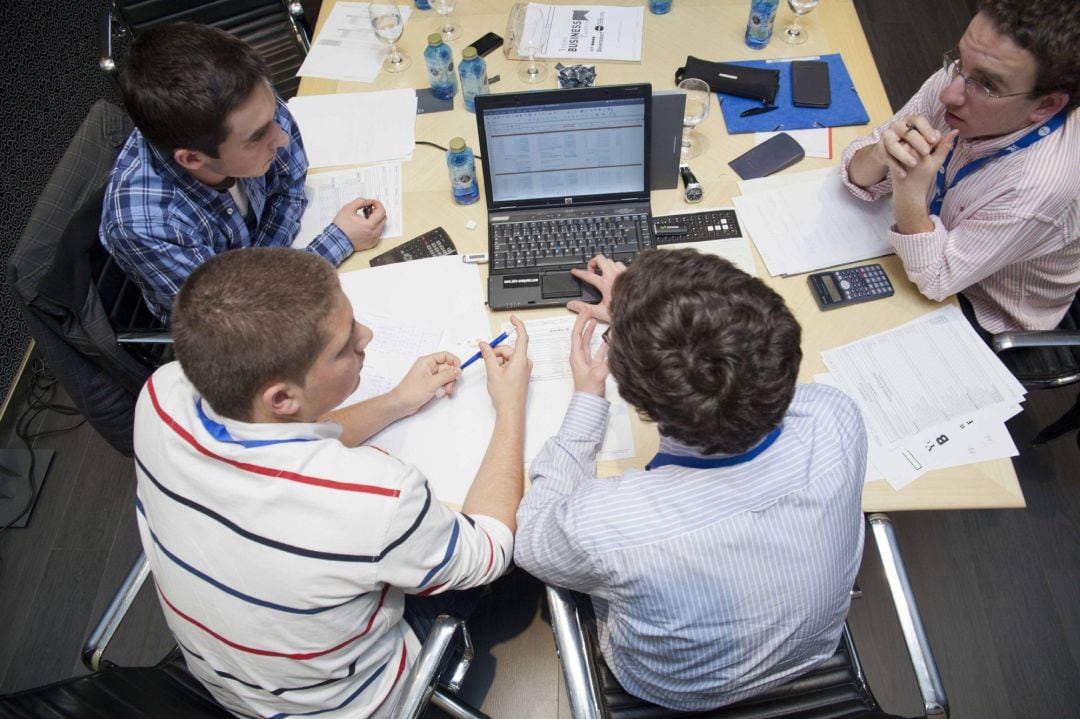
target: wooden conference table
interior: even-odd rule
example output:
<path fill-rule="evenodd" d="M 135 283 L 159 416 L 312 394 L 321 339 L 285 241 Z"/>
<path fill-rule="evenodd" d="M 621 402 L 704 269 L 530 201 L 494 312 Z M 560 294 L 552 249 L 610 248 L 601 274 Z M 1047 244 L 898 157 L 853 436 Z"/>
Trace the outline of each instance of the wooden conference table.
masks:
<path fill-rule="evenodd" d="M 871 119 L 870 126 L 833 128 L 833 159 L 807 158 L 785 172 L 800 172 L 836 164 L 845 145 L 892 114 L 851 0 L 828 0 L 803 19 L 809 38 L 803 46 L 788 46 L 775 37 L 763 51 L 749 50 L 742 40 L 749 6 L 746 0 L 675 0 L 671 13 L 659 17 L 646 11 L 641 63 L 597 63 L 597 83 L 605 84 L 650 81 L 655 89 L 674 89 L 673 71 L 684 63 L 688 54 L 715 61 L 796 57 L 840 51 Z M 770 277 L 755 250 L 759 276 L 783 296 L 803 327 L 803 352 L 800 381 L 807 382 L 825 369 L 819 352 L 896 326 L 940 306 L 924 298 L 906 278 L 900 261 L 894 255 L 880 260 L 896 287 L 894 297 L 822 314 L 810 294 L 804 277 Z M 370 257 L 441 224 L 462 253 L 487 251 L 485 202 L 462 207 L 452 202 L 443 152 L 418 144 L 412 161 L 403 166 L 404 236 L 382 241 L 375 250 L 358 253 L 341 266 L 342 271 L 366 268 Z M 864 511 L 1023 507 L 1025 502 L 1010 460 L 1001 459 L 928 473 L 898 492 L 884 481 L 867 483 L 863 495 Z M 729 135 L 715 102 L 708 119 L 697 129 L 709 142 L 708 152 L 691 163 L 706 192 L 702 207 L 730 206 L 730 198 L 738 193 L 736 179 L 726 162 L 752 147 L 752 135 Z M 422 52 L 440 17 L 435 12 L 414 10 L 399 46 L 412 60 L 411 68 L 397 75 L 381 72 L 374 85 L 306 77 L 299 88 L 302 95 L 428 87 Z M 460 0 L 454 15 L 464 26 L 464 38 L 450 43 L 457 59 L 465 46 L 490 30 L 504 36 L 511 0 Z M 460 136 L 475 150 L 478 142 L 474 115 L 465 111 L 459 91 L 453 111 L 416 116 L 416 139 L 447 145 L 451 137 Z M 554 73 L 541 85 L 526 85 L 517 78 L 518 61 L 507 59 L 500 48 L 486 57 L 489 76 L 502 76 L 491 90 L 498 93 L 555 87 Z M 642 466 L 655 453 L 658 441 L 655 427 L 634 418 L 635 459 L 601 464 L 602 473 Z M 653 191 L 652 204 L 655 216 L 694 208 L 684 202 L 681 189 Z M 595 4 L 643 6 L 644 0 L 599 0 Z M 566 310 L 526 310 L 524 317 L 549 316 Z M 324 0 L 316 35 L 335 1 Z M 792 16 L 782 6 L 777 18 L 777 32 Z M 492 313 L 491 320 L 494 332 L 508 313 Z M 478 224 L 475 230 L 465 228 L 470 219 Z"/>

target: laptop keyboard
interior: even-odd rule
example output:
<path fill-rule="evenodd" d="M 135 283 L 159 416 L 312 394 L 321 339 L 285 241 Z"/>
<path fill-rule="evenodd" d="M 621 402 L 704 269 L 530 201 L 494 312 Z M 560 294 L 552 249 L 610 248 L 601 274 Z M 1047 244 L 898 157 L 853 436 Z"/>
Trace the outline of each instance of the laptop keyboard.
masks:
<path fill-rule="evenodd" d="M 596 216 L 499 223 L 491 225 L 493 256 L 490 263 L 493 271 L 527 268 L 538 268 L 544 271 L 559 271 L 582 266 L 598 253 L 628 264 L 638 252 L 653 247 L 647 214 L 623 215 L 611 217 Z"/>

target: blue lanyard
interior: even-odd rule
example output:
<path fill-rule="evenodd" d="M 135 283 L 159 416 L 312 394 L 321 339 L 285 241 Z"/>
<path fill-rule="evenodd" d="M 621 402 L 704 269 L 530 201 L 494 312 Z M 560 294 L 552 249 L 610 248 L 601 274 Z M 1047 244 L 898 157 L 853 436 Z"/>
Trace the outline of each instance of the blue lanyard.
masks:
<path fill-rule="evenodd" d="M 771 446 L 780 435 L 783 425 L 777 427 L 766 436 L 757 446 L 746 452 L 741 454 L 716 458 L 698 457 L 662 453 L 658 453 L 646 466 L 646 471 L 668 465 L 675 465 L 698 469 L 716 468 L 733 466 L 751 461 Z"/>
<path fill-rule="evenodd" d="M 940 216 L 941 209 L 946 191 L 980 168 L 988 162 L 1001 156 L 1013 153 L 1026 148 L 1054 132 L 1064 124 L 1066 117 L 1066 110 L 1062 109 L 1043 125 L 1037 129 L 1029 133 L 1010 145 L 989 156 L 976 160 L 959 169 L 951 185 L 946 187 L 946 179 L 947 169 L 956 145 L 951 149 L 938 173 L 935 195 L 929 206 L 930 214 Z"/>

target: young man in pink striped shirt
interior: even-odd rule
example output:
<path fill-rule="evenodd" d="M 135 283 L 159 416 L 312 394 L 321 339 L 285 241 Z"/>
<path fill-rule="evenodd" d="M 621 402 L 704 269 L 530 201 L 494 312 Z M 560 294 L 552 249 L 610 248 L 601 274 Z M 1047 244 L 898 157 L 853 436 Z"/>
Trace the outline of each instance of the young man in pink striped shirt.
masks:
<path fill-rule="evenodd" d="M 877 200 L 891 192 L 895 218 L 889 237 L 909 276 L 926 296 L 937 301 L 959 292 L 966 311 L 989 333 L 1012 329 L 1051 329 L 1059 323 L 1080 287 L 1080 130 L 1075 109 L 1080 96 L 1080 57 L 1074 41 L 1080 34 L 1080 4 L 1072 0 L 984 0 L 955 49 L 945 53 L 942 70 L 933 75 L 897 115 L 848 147 L 842 156 L 843 178 L 851 193 L 864 200 Z"/>

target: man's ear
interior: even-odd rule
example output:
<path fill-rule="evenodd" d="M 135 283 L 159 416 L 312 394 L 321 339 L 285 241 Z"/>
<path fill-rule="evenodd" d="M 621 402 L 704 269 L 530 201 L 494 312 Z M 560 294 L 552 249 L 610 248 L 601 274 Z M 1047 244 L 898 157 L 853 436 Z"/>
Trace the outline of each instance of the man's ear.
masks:
<path fill-rule="evenodd" d="M 301 387 L 292 382 L 281 380 L 268 383 L 264 386 L 257 396 L 254 416 L 256 422 L 279 421 L 299 421 L 303 408 L 303 391 Z"/>
<path fill-rule="evenodd" d="M 198 151 L 180 148 L 173 151 L 173 159 L 182 167 L 189 172 L 197 171 L 205 165 L 206 155 Z"/>
<path fill-rule="evenodd" d="M 1040 98 L 1027 117 L 1032 124 L 1040 123 L 1048 119 L 1065 107 L 1069 100 L 1069 94 L 1061 91 L 1055 91 Z"/>

